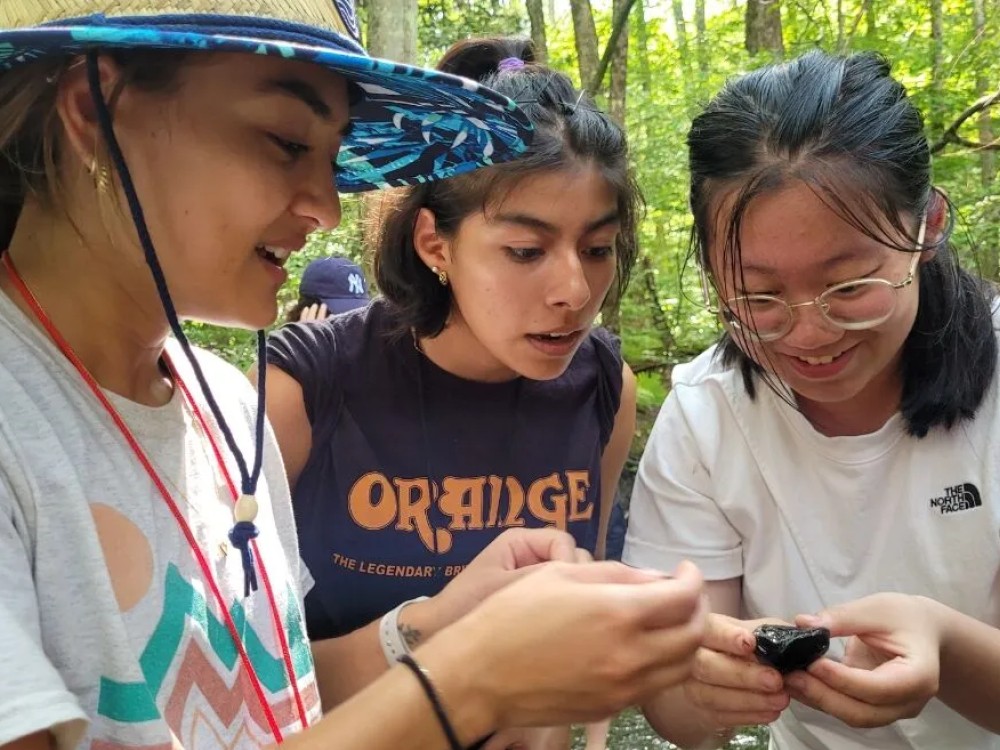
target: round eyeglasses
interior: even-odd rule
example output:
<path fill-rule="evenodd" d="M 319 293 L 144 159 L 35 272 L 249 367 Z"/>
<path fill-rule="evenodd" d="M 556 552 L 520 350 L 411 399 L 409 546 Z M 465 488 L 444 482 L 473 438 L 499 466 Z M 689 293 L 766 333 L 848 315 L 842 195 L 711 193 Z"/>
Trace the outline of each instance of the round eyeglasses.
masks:
<path fill-rule="evenodd" d="M 792 328 L 795 309 L 815 305 L 824 319 L 833 325 L 848 330 L 863 330 L 875 327 L 889 319 L 895 310 L 898 290 L 912 284 L 920 253 L 915 251 L 906 277 L 897 283 L 878 278 L 867 278 L 843 282 L 827 289 L 813 300 L 791 304 L 776 296 L 761 294 L 745 295 L 727 299 L 723 315 L 730 326 L 763 342 L 775 341 L 786 335 Z"/>
<path fill-rule="evenodd" d="M 842 282 L 827 289 L 813 300 L 791 304 L 778 296 L 763 294 L 743 295 L 727 299 L 725 308 L 721 311 L 726 323 L 733 328 L 762 342 L 776 341 L 786 335 L 793 327 L 795 309 L 814 305 L 825 321 L 846 330 L 866 330 L 880 325 L 892 316 L 897 302 L 897 290 L 913 284 L 917 265 L 924 246 L 927 217 L 926 212 L 921 218 L 916 245 L 907 276 L 897 284 L 881 278 L 865 278 Z M 707 292 L 707 279 L 703 277 L 703 291 Z"/>

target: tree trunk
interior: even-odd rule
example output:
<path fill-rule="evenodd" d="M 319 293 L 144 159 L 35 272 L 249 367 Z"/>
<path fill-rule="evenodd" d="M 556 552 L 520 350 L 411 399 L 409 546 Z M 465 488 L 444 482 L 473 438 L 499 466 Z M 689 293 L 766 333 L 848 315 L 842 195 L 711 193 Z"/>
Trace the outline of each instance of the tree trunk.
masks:
<path fill-rule="evenodd" d="M 869 40 L 873 40 L 876 38 L 877 28 L 877 15 L 874 8 L 875 0 L 867 0 L 865 7 L 866 35 Z"/>
<path fill-rule="evenodd" d="M 627 72 L 629 37 L 629 26 L 627 18 L 616 42 L 611 61 L 611 72 L 609 106 L 609 115 L 624 128 L 626 123 L 626 106 Z M 626 0 L 613 0 L 613 18 L 617 18 L 626 4 Z"/>
<path fill-rule="evenodd" d="M 546 17 L 550 19 L 550 22 L 555 22 L 556 18 L 556 9 L 555 0 L 547 0 L 547 9 Z"/>
<path fill-rule="evenodd" d="M 997 280 L 1000 276 L 1000 232 L 997 227 L 1000 223 L 1000 215 L 994 202 L 989 202 L 981 220 L 986 229 L 985 240 L 981 244 L 982 252 L 980 272 L 986 279 Z M 985 195 L 993 195 L 996 172 L 995 152 L 987 148 L 979 150 L 980 176 Z M 987 5 L 992 13 L 996 4 L 990 0 L 973 0 L 973 9 L 975 38 L 978 42 L 983 39 L 986 33 Z M 978 141 L 982 144 L 992 144 L 995 139 L 991 112 L 991 108 L 985 108 L 978 114 Z M 976 82 L 976 97 L 990 94 L 993 84 L 987 70 L 986 61 L 982 60 L 977 67 Z"/>
<path fill-rule="evenodd" d="M 762 51 L 769 52 L 774 59 L 781 59 L 784 55 L 784 51 L 779 0 L 747 0 L 745 19 L 745 46 L 750 54 L 755 55 Z"/>
<path fill-rule="evenodd" d="M 836 0 L 837 41 L 836 44 L 836 48 L 839 52 L 844 50 L 845 34 L 845 24 L 843 4 L 843 0 Z"/>
<path fill-rule="evenodd" d="M 944 128 L 943 119 L 943 65 L 944 50 L 943 29 L 944 25 L 942 0 L 930 0 L 932 53 L 930 76 L 930 116 L 929 121 L 930 129 L 934 137 L 940 136 Z"/>
<path fill-rule="evenodd" d="M 698 67 L 700 75 L 699 88 L 704 84 L 709 71 L 709 64 L 708 47 L 706 37 L 706 21 L 705 0 L 695 0 L 695 22 L 696 34 L 695 43 L 698 63 Z"/>
<path fill-rule="evenodd" d="M 548 59 L 545 24 L 545 18 L 543 0 L 525 0 L 527 12 L 530 21 L 531 35 L 538 59 L 544 62 Z"/>
<path fill-rule="evenodd" d="M 596 28 L 591 7 L 590 0 L 570 0 L 570 4 L 573 23 L 581 87 L 587 87 L 595 80 L 599 62 Z"/>
<path fill-rule="evenodd" d="M 648 57 L 648 41 L 649 37 L 645 17 L 643 0 L 637 0 L 635 11 L 638 72 L 639 81 L 644 97 L 648 99 L 652 89 L 651 80 L 651 75 Z"/>
<path fill-rule="evenodd" d="M 368 11 L 368 50 L 373 56 L 411 63 L 417 60 L 417 0 L 365 0 Z"/>
<path fill-rule="evenodd" d="M 684 15 L 683 0 L 672 0 L 672 11 L 676 35 L 676 41 L 681 61 L 682 67 L 686 70 L 688 59 L 688 40 Z"/>

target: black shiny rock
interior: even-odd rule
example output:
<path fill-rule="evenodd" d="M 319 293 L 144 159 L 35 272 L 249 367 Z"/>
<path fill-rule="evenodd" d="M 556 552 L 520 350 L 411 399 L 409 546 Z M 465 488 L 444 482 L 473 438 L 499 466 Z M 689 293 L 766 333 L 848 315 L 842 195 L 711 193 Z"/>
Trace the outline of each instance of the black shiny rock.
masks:
<path fill-rule="evenodd" d="M 773 667 L 783 674 L 804 669 L 827 652 L 830 642 L 830 631 L 825 628 L 797 628 L 792 626 L 774 625 L 762 625 L 754 630 L 756 641 L 755 655 L 760 662 Z"/>

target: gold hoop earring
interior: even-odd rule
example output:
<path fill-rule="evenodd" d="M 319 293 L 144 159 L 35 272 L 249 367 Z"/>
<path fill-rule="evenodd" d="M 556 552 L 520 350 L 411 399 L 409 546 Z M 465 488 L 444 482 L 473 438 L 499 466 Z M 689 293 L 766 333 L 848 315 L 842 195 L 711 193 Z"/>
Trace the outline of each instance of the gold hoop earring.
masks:
<path fill-rule="evenodd" d="M 431 271 L 437 276 L 439 283 L 443 286 L 448 286 L 449 281 L 448 276 L 446 271 L 440 269 L 436 266 L 432 266 Z"/>
<path fill-rule="evenodd" d="M 109 191 L 110 185 L 110 174 L 107 166 L 103 164 L 99 165 L 96 157 L 95 157 L 88 170 L 94 181 L 95 187 L 98 193 L 105 194 Z"/>

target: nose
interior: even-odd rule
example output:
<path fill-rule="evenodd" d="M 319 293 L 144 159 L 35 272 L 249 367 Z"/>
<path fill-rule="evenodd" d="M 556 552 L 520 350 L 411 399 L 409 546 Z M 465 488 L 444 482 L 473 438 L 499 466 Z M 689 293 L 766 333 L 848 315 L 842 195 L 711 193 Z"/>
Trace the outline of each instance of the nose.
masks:
<path fill-rule="evenodd" d="M 844 330 L 830 322 L 824 317 L 816 304 L 796 306 L 793 310 L 791 327 L 781 341 L 786 345 L 803 351 L 828 345 L 836 341 L 844 334 Z"/>
<path fill-rule="evenodd" d="M 557 252 L 555 256 L 557 260 L 550 267 L 551 281 L 547 297 L 547 302 L 550 306 L 565 308 L 575 311 L 583 308 L 591 298 L 591 291 L 586 272 L 576 248 Z"/>
<path fill-rule="evenodd" d="M 326 164 L 326 168 L 317 168 L 302 186 L 294 201 L 293 212 L 309 221 L 317 229 L 329 230 L 338 227 L 343 213 L 332 166 Z"/>

